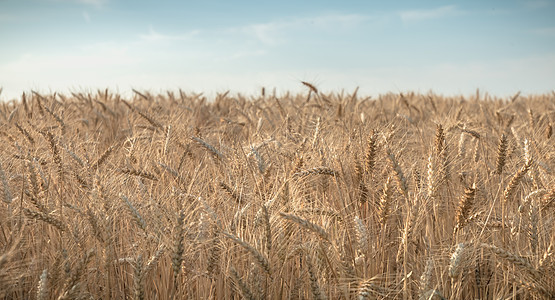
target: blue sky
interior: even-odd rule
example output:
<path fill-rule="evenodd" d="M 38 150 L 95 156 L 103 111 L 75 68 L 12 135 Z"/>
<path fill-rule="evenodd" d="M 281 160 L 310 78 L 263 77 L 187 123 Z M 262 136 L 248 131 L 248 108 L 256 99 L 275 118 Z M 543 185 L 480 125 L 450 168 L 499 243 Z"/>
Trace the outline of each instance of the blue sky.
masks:
<path fill-rule="evenodd" d="M 312 82 L 323 91 L 351 91 L 358 86 L 363 94 L 372 95 L 380 93 L 412 91 L 426 93 L 431 90 L 444 95 L 472 94 L 477 89 L 499 96 L 506 96 L 519 91 L 526 93 L 547 93 L 555 89 L 555 1 L 160 1 L 98 0 L 0 0 L 0 85 L 3 89 L 0 99 L 6 100 L 31 90 L 43 92 L 93 91 L 98 88 L 110 88 L 113 92 L 128 93 L 132 88 L 154 92 L 181 89 L 192 92 L 221 92 L 228 90 L 250 94 L 258 93 L 263 86 L 270 90 L 276 88 L 278 93 L 303 90 L 300 80 Z"/>

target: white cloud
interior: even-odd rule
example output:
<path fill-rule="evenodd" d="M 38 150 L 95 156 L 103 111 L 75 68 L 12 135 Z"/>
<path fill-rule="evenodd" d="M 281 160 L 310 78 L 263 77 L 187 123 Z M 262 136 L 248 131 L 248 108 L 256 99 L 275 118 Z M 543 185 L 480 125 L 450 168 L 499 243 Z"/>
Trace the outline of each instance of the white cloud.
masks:
<path fill-rule="evenodd" d="M 455 5 L 451 5 L 430 9 L 424 9 L 403 11 L 399 13 L 400 17 L 401 17 L 402 21 L 406 22 L 415 21 L 420 21 L 439 18 L 456 15 L 462 13 Z"/>
<path fill-rule="evenodd" d="M 29 53 L 23 54 L 17 59 L 0 65 L 0 81 L 4 88 L 4 97 L 14 97 L 29 89 L 42 89 L 46 87 L 61 91 L 74 86 L 111 86 L 114 82 L 118 82 L 119 78 L 132 67 L 141 62 L 140 58 L 130 52 L 126 46 L 113 44 L 94 44 L 78 49 L 72 49 L 54 54 L 50 53 Z"/>
<path fill-rule="evenodd" d="M 50 2 L 67 2 L 80 4 L 92 6 L 99 8 L 104 6 L 104 5 L 110 1 L 111 0 L 43 0 L 41 1 Z"/>
<path fill-rule="evenodd" d="M 545 93 L 553 89 L 552 80 L 555 76 L 555 53 L 548 55 L 531 57 L 462 63 L 453 62 L 412 68 L 402 66 L 378 69 L 372 71 L 374 78 L 380 87 L 385 87 L 386 90 L 394 91 L 397 87 L 403 90 L 409 90 L 424 92 L 430 89 L 436 92 L 452 95 L 462 94 L 467 95 L 472 93 L 476 88 L 497 96 L 508 96 L 518 91 L 525 93 Z M 366 74 L 354 74 L 363 79 Z"/>
<path fill-rule="evenodd" d="M 109 1 L 107 0 L 56 0 L 59 1 L 63 1 L 74 2 L 86 5 L 97 6 L 95 7 L 100 7 L 107 3 Z"/>
<path fill-rule="evenodd" d="M 268 52 L 267 51 L 259 49 L 254 49 L 252 50 L 240 50 L 232 53 L 226 56 L 220 56 L 213 58 L 214 62 L 224 62 L 231 61 L 244 58 L 250 58 L 258 56 L 262 56 L 266 54 Z"/>
<path fill-rule="evenodd" d="M 189 32 L 184 34 L 174 35 L 162 34 L 154 30 L 152 26 L 149 27 L 149 32 L 146 34 L 141 34 L 139 35 L 140 39 L 144 40 L 145 41 L 162 41 L 183 40 L 187 40 L 192 38 L 197 35 L 201 32 L 198 30 L 193 30 Z"/>
<path fill-rule="evenodd" d="M 106 0 L 73 0 L 76 2 L 98 6 L 99 6 L 108 1 Z"/>

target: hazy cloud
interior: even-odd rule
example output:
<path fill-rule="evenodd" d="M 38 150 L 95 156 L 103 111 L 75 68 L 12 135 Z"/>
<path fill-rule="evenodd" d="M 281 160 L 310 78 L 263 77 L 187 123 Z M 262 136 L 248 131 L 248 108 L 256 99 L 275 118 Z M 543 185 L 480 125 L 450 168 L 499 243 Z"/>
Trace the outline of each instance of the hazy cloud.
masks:
<path fill-rule="evenodd" d="M 548 7 L 552 5 L 553 3 L 552 1 L 542 0 L 537 0 L 533 1 L 525 1 L 523 2 L 525 6 L 530 8 L 533 9 L 540 9 Z"/>
<path fill-rule="evenodd" d="M 67 0 L 70 1 L 75 2 L 83 4 L 95 6 L 99 7 L 103 5 L 109 1 L 107 0 Z"/>
<path fill-rule="evenodd" d="M 454 5 L 450 5 L 431 9 L 424 9 L 403 11 L 399 13 L 401 18 L 404 22 L 417 21 L 427 20 L 431 19 L 435 19 L 459 14 L 462 12 Z"/>
<path fill-rule="evenodd" d="M 84 11 L 82 14 L 82 15 L 84 19 L 87 23 L 90 23 L 91 21 L 90 14 L 89 16 L 88 12 Z"/>
<path fill-rule="evenodd" d="M 171 41 L 188 40 L 197 37 L 202 37 L 202 39 L 215 38 L 221 41 L 236 40 L 243 38 L 253 38 L 261 43 L 265 45 L 275 45 L 284 43 L 289 35 L 295 32 L 301 32 L 308 29 L 313 30 L 320 30 L 324 31 L 329 30 L 345 30 L 352 29 L 369 18 L 367 16 L 352 14 L 327 15 L 312 17 L 298 18 L 294 18 L 263 23 L 258 23 L 235 27 L 206 30 L 192 30 L 188 32 L 176 34 L 171 34 L 163 33 L 150 26 L 148 32 L 138 35 L 141 40 L 153 42 L 154 41 Z"/>
<path fill-rule="evenodd" d="M 16 20 L 16 17 L 12 15 L 1 13 L 0 14 L 0 22 L 10 22 Z"/>
<path fill-rule="evenodd" d="M 531 30 L 531 33 L 534 34 L 547 37 L 555 37 L 555 27 L 545 27 L 541 28 L 538 28 Z"/>
<path fill-rule="evenodd" d="M 333 15 L 325 15 L 313 17 L 295 18 L 264 23 L 252 24 L 238 28 L 231 28 L 230 31 L 235 32 L 240 32 L 254 37 L 264 44 L 271 45 L 279 44 L 285 42 L 285 38 L 286 34 L 295 31 L 302 31 L 307 29 L 326 30 L 351 29 L 359 25 L 370 18 L 368 16 L 356 14 L 335 14 Z"/>

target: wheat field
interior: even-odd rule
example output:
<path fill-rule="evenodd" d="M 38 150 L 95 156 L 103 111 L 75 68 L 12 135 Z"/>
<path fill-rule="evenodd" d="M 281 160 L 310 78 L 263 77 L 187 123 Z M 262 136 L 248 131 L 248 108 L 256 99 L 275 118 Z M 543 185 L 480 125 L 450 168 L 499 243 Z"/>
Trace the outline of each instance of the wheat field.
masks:
<path fill-rule="evenodd" d="M 555 299 L 553 247 L 555 240 L 555 138 L 552 133 L 555 116 L 555 94 L 501 98 L 479 93 L 470 97 L 447 97 L 431 94 L 389 94 L 364 98 L 355 92 L 326 94 L 306 82 L 307 92 L 298 94 L 246 96 L 223 93 L 210 100 L 201 94 L 171 92 L 156 95 L 137 91 L 129 98 L 106 91 L 66 95 L 29 93 L 0 105 L 0 193 L 0 298 L 11 299 Z"/>

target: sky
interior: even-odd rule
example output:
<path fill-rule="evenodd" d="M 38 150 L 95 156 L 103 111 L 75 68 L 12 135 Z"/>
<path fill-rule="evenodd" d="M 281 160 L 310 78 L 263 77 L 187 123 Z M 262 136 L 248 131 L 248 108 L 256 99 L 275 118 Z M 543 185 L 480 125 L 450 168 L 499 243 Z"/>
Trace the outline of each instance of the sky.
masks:
<path fill-rule="evenodd" d="M 229 1 L 63 0 L 0 0 L 0 100 L 10 100 L 32 90 L 42 93 L 94 92 L 99 88 L 125 94 L 134 89 L 156 93 L 181 89 L 187 92 L 219 93 L 227 90 L 257 96 L 262 88 L 279 93 L 304 91 L 301 81 L 311 82 L 323 92 L 351 92 L 359 86 L 359 93 L 370 95 L 404 92 L 434 93 L 445 95 L 470 95 L 479 90 L 502 98 L 520 91 L 524 94 L 551 93 L 555 88 L 555 1 L 328 1 L 324 0 L 314 1 Z"/>

